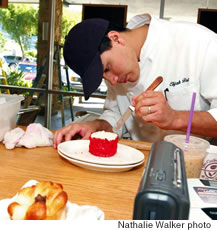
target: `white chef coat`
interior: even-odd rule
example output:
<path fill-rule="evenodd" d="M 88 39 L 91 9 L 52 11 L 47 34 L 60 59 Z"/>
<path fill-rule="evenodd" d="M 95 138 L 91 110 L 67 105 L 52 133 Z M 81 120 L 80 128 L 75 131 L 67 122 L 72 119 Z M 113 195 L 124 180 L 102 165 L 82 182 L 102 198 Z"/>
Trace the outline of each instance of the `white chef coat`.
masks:
<path fill-rule="evenodd" d="M 130 82 L 123 84 L 119 83 L 113 86 L 108 83 L 108 90 L 107 97 L 105 101 L 104 112 L 99 118 L 109 122 L 113 127 L 130 104 L 131 98 L 133 95 L 137 96 L 147 88 L 154 80 L 157 76 L 161 76 L 165 79 L 156 90 L 164 92 L 169 104 L 173 109 L 183 111 L 189 111 L 193 92 L 196 92 L 195 110 L 200 111 L 208 111 L 217 121 L 217 34 L 198 24 L 187 22 L 173 22 L 153 17 L 149 21 L 150 15 L 142 17 L 138 17 L 139 22 L 136 22 L 136 16 L 134 19 L 135 26 L 141 25 L 141 19 L 146 23 L 150 21 L 148 33 L 146 40 L 141 50 L 140 59 L 140 75 L 138 81 L 134 83 Z M 133 140 L 153 141 L 162 140 L 164 136 L 174 131 L 170 131 L 162 130 L 153 124 L 144 122 L 134 113 L 126 122 L 124 126 L 119 131 L 119 136 L 124 135 L 127 131 Z M 133 24 L 129 22 L 131 29 Z"/>

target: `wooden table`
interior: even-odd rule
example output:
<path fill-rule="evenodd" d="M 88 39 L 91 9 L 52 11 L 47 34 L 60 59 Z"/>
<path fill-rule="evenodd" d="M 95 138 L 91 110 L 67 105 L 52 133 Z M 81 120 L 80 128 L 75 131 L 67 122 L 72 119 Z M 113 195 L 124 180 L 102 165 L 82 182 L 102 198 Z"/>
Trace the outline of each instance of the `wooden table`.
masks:
<path fill-rule="evenodd" d="M 47 180 L 62 184 L 68 195 L 70 201 L 79 205 L 95 205 L 104 211 L 106 220 L 123 220 L 132 219 L 134 203 L 134 201 L 149 152 L 151 144 L 149 143 L 125 140 L 120 140 L 120 143 L 129 145 L 135 147 L 144 153 L 145 157 L 145 163 L 127 172 L 118 172 L 114 173 L 108 172 L 101 172 L 88 170 L 80 167 L 75 166 L 59 156 L 58 151 L 50 147 L 43 147 L 31 149 L 21 148 L 16 148 L 12 150 L 7 150 L 4 145 L 0 142 L 0 199 L 10 198 L 15 195 L 18 190 L 28 181 L 32 179 L 39 181 Z"/>

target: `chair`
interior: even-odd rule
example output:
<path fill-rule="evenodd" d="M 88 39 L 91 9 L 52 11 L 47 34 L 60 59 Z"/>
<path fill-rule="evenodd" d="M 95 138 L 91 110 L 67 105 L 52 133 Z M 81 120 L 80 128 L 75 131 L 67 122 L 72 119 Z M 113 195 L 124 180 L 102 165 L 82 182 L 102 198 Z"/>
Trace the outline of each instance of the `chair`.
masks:
<path fill-rule="evenodd" d="M 20 111 L 18 113 L 17 125 L 26 126 L 30 125 L 29 124 L 34 122 L 37 116 L 40 111 L 40 106 L 30 106 L 27 108 L 20 109 Z"/>

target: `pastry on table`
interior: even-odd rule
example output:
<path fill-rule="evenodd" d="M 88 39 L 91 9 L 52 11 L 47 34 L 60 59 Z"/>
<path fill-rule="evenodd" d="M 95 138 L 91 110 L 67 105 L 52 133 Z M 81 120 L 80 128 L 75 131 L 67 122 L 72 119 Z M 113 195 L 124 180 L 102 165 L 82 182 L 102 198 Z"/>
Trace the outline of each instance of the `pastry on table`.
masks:
<path fill-rule="evenodd" d="M 40 182 L 30 187 L 26 187 L 21 189 L 18 193 L 14 201 L 8 205 L 8 212 L 12 220 L 61 220 L 66 218 L 66 204 L 68 200 L 67 192 L 63 191 L 63 186 L 60 184 L 47 181 L 43 181 L 45 182 Z"/>

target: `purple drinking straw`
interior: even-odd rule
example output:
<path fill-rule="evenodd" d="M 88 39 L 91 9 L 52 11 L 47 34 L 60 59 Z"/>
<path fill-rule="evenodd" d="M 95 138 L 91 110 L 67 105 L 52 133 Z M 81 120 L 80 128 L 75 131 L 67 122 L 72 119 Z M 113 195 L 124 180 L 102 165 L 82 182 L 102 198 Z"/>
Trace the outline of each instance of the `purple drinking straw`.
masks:
<path fill-rule="evenodd" d="M 189 143 L 190 134 L 192 122 L 194 110 L 195 101 L 196 97 L 196 92 L 193 92 L 191 106 L 190 111 L 188 124 L 186 138 L 186 143 Z"/>

